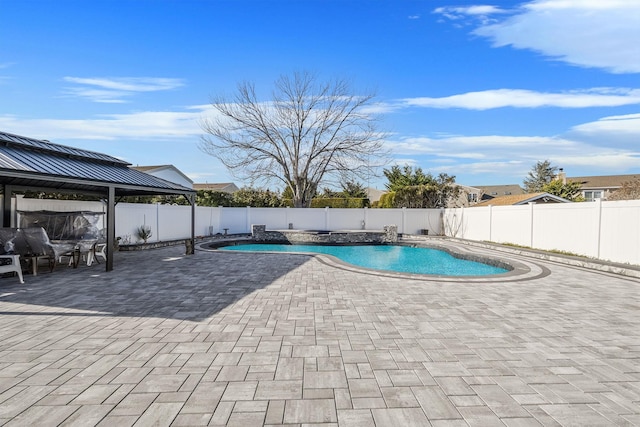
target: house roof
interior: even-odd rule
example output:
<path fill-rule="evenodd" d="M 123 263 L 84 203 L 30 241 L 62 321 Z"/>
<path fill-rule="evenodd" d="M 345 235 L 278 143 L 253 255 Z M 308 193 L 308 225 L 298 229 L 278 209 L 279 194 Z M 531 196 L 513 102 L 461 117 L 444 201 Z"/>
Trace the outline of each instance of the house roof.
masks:
<path fill-rule="evenodd" d="M 208 190 L 213 191 L 234 192 L 240 189 L 233 183 L 194 183 L 193 186 L 194 190 Z"/>
<path fill-rule="evenodd" d="M 0 184 L 31 189 L 47 188 L 56 191 L 65 191 L 83 193 L 105 193 L 109 187 L 114 187 L 117 195 L 121 196 L 134 195 L 182 194 L 193 194 L 194 190 L 182 186 L 131 168 L 129 163 L 106 154 L 55 144 L 48 141 L 25 137 L 0 131 Z"/>
<path fill-rule="evenodd" d="M 174 172 L 181 176 L 186 182 L 194 183 L 193 181 L 181 171 L 173 165 L 169 164 L 167 165 L 141 166 L 131 166 L 131 168 L 147 173 L 152 174 L 155 172 L 160 172 L 169 170 Z"/>
<path fill-rule="evenodd" d="M 565 203 L 570 202 L 569 200 L 556 196 L 546 192 L 540 192 L 536 193 L 532 193 L 509 195 L 496 197 L 492 199 L 486 200 L 476 204 L 472 207 L 487 206 L 500 206 L 519 205 L 523 205 L 528 203 L 541 201 L 544 203 Z"/>
<path fill-rule="evenodd" d="M 386 193 L 388 191 L 377 189 L 372 187 L 368 187 L 366 190 L 367 196 L 371 203 L 372 202 L 379 201 L 382 195 Z"/>
<path fill-rule="evenodd" d="M 581 184 L 582 189 L 616 189 L 622 186 L 622 183 L 640 178 L 640 174 L 632 174 L 628 175 L 620 175 L 598 176 L 568 177 L 567 178 L 567 182 L 576 182 Z"/>

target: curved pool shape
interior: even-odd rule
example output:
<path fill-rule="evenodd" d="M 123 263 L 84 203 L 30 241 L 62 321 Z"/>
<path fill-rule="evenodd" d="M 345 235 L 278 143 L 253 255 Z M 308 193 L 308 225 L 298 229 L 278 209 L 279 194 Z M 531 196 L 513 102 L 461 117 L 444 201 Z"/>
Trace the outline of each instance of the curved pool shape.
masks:
<path fill-rule="evenodd" d="M 454 276 L 468 276 L 491 275 L 505 273 L 509 270 L 478 262 L 457 258 L 445 251 L 429 248 L 387 245 L 328 246 L 320 245 L 253 244 L 243 244 L 235 246 L 227 246 L 219 248 L 220 250 L 258 252 L 283 252 L 294 253 L 307 252 L 325 254 L 334 256 L 347 263 L 367 268 L 407 273 Z"/>

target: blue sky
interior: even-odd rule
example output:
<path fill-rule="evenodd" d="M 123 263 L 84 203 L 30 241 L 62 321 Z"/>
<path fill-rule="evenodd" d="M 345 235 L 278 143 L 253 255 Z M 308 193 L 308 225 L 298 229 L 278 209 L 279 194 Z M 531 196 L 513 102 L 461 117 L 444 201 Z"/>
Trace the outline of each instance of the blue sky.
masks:
<path fill-rule="evenodd" d="M 461 185 L 520 184 L 536 161 L 548 159 L 572 176 L 640 173 L 640 2 L 636 0 L 537 0 L 533 1 L 401 0 L 127 0 L 0 0 L 0 130 L 109 154 L 137 165 L 173 164 L 196 182 L 237 182 L 218 161 L 197 149 L 203 131 L 197 122 L 211 113 L 209 101 L 214 94 L 231 94 L 239 81 L 253 81 L 267 101 L 272 84 L 280 75 L 305 70 L 326 78 L 351 78 L 356 92 L 376 91 L 376 111 L 382 114 L 381 127 L 388 132 L 387 146 L 393 154 L 392 163 L 418 165 L 428 172 L 454 174 Z M 369 184 L 382 189 L 385 180 L 372 178 Z"/>

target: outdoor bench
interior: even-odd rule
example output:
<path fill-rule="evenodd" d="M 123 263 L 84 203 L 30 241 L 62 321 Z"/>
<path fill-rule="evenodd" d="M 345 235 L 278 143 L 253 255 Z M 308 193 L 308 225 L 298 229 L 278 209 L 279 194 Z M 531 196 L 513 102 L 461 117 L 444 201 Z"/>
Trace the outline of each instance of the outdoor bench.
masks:
<path fill-rule="evenodd" d="M 57 243 L 51 242 L 44 228 L 40 227 L 28 227 L 24 228 L 0 228 L 0 255 L 15 255 L 31 263 L 31 269 L 33 274 L 37 276 L 39 260 L 46 259 L 49 265 L 50 271 L 53 271 L 58 261 L 64 256 L 73 257 L 75 268 L 80 255 L 80 251 L 78 242 L 73 241 Z"/>

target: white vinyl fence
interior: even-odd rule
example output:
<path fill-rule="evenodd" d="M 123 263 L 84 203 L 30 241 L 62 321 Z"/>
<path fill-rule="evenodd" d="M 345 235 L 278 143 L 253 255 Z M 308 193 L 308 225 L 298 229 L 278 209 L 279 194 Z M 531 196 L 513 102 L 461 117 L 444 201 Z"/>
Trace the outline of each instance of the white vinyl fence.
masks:
<path fill-rule="evenodd" d="M 506 206 L 447 209 L 339 209 L 329 208 L 307 209 L 285 208 L 250 208 L 196 207 L 195 231 L 197 236 L 206 236 L 218 233 L 250 233 L 252 224 L 262 224 L 273 230 L 289 228 L 315 230 L 380 230 L 386 225 L 397 225 L 401 234 L 422 234 L 423 229 L 432 235 L 444 235 L 471 240 L 515 244 L 539 249 L 564 251 L 610 261 L 640 265 L 640 200 L 584 203 L 550 204 L 533 204 L 522 206 Z M 152 233 L 150 242 L 182 239 L 190 237 L 191 207 L 153 204 L 139 204 L 117 203 L 116 208 L 116 235 L 122 237 L 129 236 L 132 243 L 136 243 L 135 230 L 142 225 L 150 226 Z M 106 212 L 106 204 L 99 202 L 84 202 L 53 200 L 25 199 L 19 196 L 13 200 L 14 211 L 81 211 Z M 15 217 L 11 224 L 17 224 Z M 106 222 L 106 214 L 101 219 Z"/>
<path fill-rule="evenodd" d="M 615 201 L 555 204 L 532 204 L 521 206 L 505 206 L 446 209 L 444 219 L 445 233 L 450 236 L 471 240 L 515 244 L 545 250 L 558 250 L 610 261 L 640 265 L 640 199 L 629 201 Z"/>

